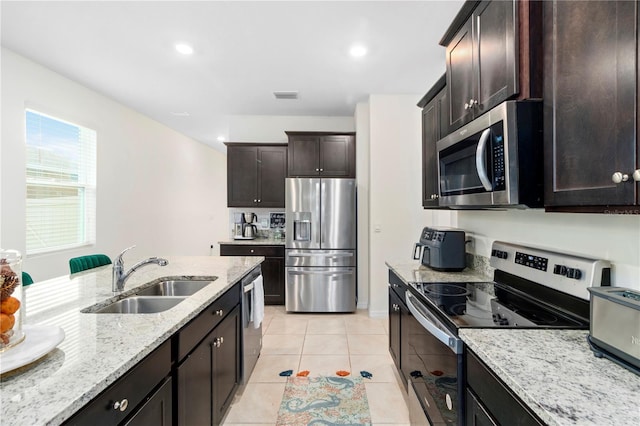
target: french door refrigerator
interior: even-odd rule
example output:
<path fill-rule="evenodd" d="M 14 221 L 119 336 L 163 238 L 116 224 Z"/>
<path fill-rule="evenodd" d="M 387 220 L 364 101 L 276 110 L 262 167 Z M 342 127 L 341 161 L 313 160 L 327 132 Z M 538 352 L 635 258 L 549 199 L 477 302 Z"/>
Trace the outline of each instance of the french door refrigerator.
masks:
<path fill-rule="evenodd" d="M 353 312 L 356 308 L 356 192 L 355 179 L 333 178 L 287 178 L 285 201 L 286 208 L 285 281 L 285 307 L 288 312 Z"/>

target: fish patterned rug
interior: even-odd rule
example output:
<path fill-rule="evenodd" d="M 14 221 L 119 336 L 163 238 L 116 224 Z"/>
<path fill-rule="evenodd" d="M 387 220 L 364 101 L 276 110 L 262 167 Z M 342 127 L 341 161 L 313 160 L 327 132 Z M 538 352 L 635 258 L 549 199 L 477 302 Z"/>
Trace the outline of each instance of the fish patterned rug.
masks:
<path fill-rule="evenodd" d="M 314 426 L 343 425 L 371 425 L 371 418 L 366 394 L 366 390 L 361 377 L 339 377 L 320 376 L 316 377 L 288 377 L 278 415 L 277 426 L 307 425 Z"/>

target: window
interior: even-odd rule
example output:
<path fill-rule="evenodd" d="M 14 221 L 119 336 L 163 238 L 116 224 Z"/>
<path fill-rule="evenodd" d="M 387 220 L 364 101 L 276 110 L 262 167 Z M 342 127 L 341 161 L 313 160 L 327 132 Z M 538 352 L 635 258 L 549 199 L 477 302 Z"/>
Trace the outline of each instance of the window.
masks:
<path fill-rule="evenodd" d="M 26 110 L 26 253 L 30 254 L 46 252 L 95 243 L 96 191 L 96 131 L 31 110 Z"/>

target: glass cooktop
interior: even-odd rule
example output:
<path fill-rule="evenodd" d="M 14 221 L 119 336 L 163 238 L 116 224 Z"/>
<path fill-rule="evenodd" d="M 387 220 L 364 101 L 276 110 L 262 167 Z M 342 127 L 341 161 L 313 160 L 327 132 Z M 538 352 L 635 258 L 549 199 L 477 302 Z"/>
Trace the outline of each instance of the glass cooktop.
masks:
<path fill-rule="evenodd" d="M 425 305 L 436 310 L 442 315 L 450 320 L 456 327 L 487 328 L 497 327 L 556 328 L 587 328 L 589 323 L 542 303 L 503 284 L 493 282 L 453 283 L 436 283 L 410 282 L 409 284 L 415 291 Z"/>

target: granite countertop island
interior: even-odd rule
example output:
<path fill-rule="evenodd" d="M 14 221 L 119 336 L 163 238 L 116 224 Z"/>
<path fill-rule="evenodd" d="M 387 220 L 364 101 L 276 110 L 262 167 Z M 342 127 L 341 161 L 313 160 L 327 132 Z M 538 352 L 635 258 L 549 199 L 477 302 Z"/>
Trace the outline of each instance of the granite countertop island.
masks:
<path fill-rule="evenodd" d="M 0 376 L 0 416 L 2 424 L 21 425 L 54 425 L 62 423 L 159 346 L 255 267 L 263 261 L 264 257 L 166 257 L 170 263 L 166 266 L 147 265 L 133 273 L 125 285 L 125 291 L 118 297 L 111 290 L 112 269 L 110 265 L 71 275 L 56 278 L 26 286 L 23 301 L 26 311 L 25 324 L 59 326 L 65 331 L 65 339 L 58 347 L 39 360 Z M 154 314 L 89 314 L 80 311 L 96 304 L 106 304 L 134 292 L 136 288 L 161 278 L 200 278 L 211 279 L 217 277 L 212 283 L 167 311 Z M 127 259 L 125 270 L 134 264 L 138 259 Z"/>
<path fill-rule="evenodd" d="M 606 426 L 640 425 L 640 377 L 608 360 L 595 357 L 586 340 L 588 330 L 499 329 L 460 329 L 460 337 L 526 405 L 550 426 L 579 425 Z"/>

